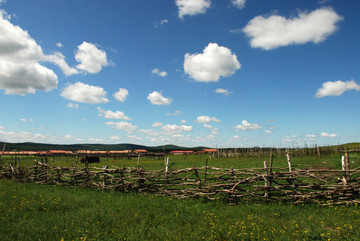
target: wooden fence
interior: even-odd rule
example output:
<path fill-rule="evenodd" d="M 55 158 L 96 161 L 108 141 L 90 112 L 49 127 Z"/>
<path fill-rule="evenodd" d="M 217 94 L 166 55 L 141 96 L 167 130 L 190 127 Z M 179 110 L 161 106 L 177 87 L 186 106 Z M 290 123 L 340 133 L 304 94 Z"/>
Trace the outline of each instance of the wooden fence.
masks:
<path fill-rule="evenodd" d="M 106 166 L 102 168 L 73 166 L 74 167 L 58 167 L 42 163 L 36 160 L 34 166 L 26 168 L 22 167 L 15 168 L 11 165 L 2 166 L 0 170 L 0 178 L 14 178 L 20 181 L 52 185 L 80 186 L 103 190 L 114 190 L 122 192 L 136 192 L 145 194 L 152 193 L 180 198 L 201 197 L 212 200 L 225 200 L 231 204 L 235 204 L 246 201 L 306 203 L 319 203 L 323 205 L 339 204 L 360 203 L 360 167 L 350 170 L 348 155 L 344 155 L 342 160 L 343 164 L 342 170 L 324 169 L 296 169 L 291 166 L 291 159 L 288 155 L 288 168 L 280 168 L 272 167 L 272 158 L 269 163 L 264 162 L 264 168 L 242 169 L 229 169 L 206 166 L 200 167 L 193 167 L 177 170 L 169 170 L 169 159 L 166 163 L 165 170 L 147 171 L 140 167 L 109 168 Z"/>

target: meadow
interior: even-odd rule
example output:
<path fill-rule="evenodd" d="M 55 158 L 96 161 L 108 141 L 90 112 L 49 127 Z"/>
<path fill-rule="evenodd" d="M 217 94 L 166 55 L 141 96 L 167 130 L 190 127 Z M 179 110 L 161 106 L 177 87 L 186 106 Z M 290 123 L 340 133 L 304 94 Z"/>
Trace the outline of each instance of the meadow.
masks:
<path fill-rule="evenodd" d="M 260 203 L 244 202 L 232 207 L 221 201 L 209 201 L 193 198 L 181 200 L 153 195 L 141 195 L 134 193 L 122 193 L 114 191 L 98 191 L 82 188 L 52 186 L 29 183 L 20 183 L 14 180 L 2 179 L 0 183 L 0 240 L 358 240 L 360 236 L 360 209 L 356 203 L 351 205 L 323 206 L 316 204 L 293 205 L 288 203 Z M 212 158 L 206 155 L 195 156 L 170 156 L 170 168 L 174 170 L 193 166 L 204 166 L 207 158 L 209 166 L 228 168 L 261 168 L 268 157 L 222 158 Z M 341 169 L 341 153 L 320 158 L 315 156 L 299 157 L 294 156 L 292 160 L 294 168 L 308 166 L 323 168 Z M 105 165 L 119 167 L 137 166 L 137 158 L 127 159 L 102 158 L 101 162 L 90 165 L 101 167 Z M 139 164 L 148 170 L 157 170 L 165 168 L 163 158 L 142 157 Z M 75 158 L 55 157 L 54 160 L 48 157 L 48 163 L 58 166 L 68 166 L 75 165 Z M 274 167 L 287 167 L 286 157 L 274 156 Z M 360 155 L 350 153 L 350 162 L 353 168 L 360 166 Z M 20 157 L 20 166 L 29 166 L 34 165 L 33 157 Z M 3 156 L 2 165 L 14 164 L 15 158 Z"/>

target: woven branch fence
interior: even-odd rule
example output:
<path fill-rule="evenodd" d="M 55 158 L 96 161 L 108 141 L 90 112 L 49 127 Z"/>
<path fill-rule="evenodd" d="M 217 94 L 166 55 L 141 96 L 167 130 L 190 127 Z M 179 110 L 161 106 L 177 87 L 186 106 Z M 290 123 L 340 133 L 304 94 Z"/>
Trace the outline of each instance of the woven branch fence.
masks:
<path fill-rule="evenodd" d="M 146 194 L 151 193 L 178 198 L 200 197 L 212 200 L 226 200 L 230 205 L 248 201 L 304 203 L 319 203 L 323 205 L 360 203 L 360 167 L 350 170 L 348 155 L 344 155 L 342 160 L 343 164 L 342 170 L 322 169 L 298 169 L 292 170 L 290 157 L 288 156 L 289 168 L 278 168 L 272 167 L 272 160 L 270 163 L 264 162 L 264 168 L 242 169 L 229 169 L 206 166 L 202 167 L 194 167 L 169 171 L 169 160 L 167 160 L 165 170 L 147 171 L 142 168 L 129 167 L 117 168 L 99 168 L 93 167 L 89 168 L 86 163 L 85 168 L 79 166 L 71 167 L 58 167 L 42 163 L 36 160 L 34 166 L 26 168 L 22 167 L 15 168 L 10 165 L 2 166 L 0 170 L 0 178 L 14 178 L 20 181 L 51 185 L 81 186 L 99 190 L 114 190 L 122 192 L 134 192 Z"/>

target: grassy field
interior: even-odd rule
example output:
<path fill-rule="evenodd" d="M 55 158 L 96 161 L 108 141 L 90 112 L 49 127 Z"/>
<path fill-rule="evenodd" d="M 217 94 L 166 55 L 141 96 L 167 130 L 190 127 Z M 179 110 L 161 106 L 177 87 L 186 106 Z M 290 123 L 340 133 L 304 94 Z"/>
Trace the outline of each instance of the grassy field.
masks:
<path fill-rule="evenodd" d="M 356 204 L 347 206 L 293 205 L 286 203 L 242 203 L 236 206 L 228 206 L 225 202 L 196 199 L 179 200 L 151 195 L 141 195 L 133 193 L 127 193 L 94 191 L 89 189 L 38 185 L 29 183 L 19 183 L 13 180 L 0 180 L 0 240 L 188 240 L 360 240 L 360 208 Z M 207 158 L 209 166 L 231 168 L 250 168 L 263 167 L 264 160 L 268 161 L 269 157 L 227 158 L 212 159 L 205 155 L 195 156 L 170 156 L 171 169 L 187 168 L 193 166 L 204 166 Z M 293 157 L 292 162 L 295 168 L 311 167 L 341 169 L 341 154 L 318 158 L 313 156 L 303 157 Z M 125 159 L 102 158 L 100 163 L 91 165 L 101 167 L 105 165 L 120 167 L 124 166 L 137 166 L 137 158 Z M 146 170 L 157 170 L 165 168 L 163 158 L 142 157 L 140 163 Z M 70 166 L 75 164 L 75 158 L 56 157 L 54 160 L 48 159 L 49 164 L 57 166 Z M 274 156 L 274 167 L 287 167 L 286 157 Z M 360 166 L 360 156 L 356 154 L 350 154 L 350 165 L 354 168 Z M 34 165 L 33 157 L 21 157 L 19 166 L 30 166 Z M 14 164 L 15 159 L 10 157 L 3 157 L 2 165 Z"/>
<path fill-rule="evenodd" d="M 221 202 L 206 202 L 202 200 L 173 200 L 169 198 L 149 195 L 126 194 L 113 192 L 94 191 L 85 189 L 38 185 L 5 180 L 0 180 L 0 240 L 171 240 L 359 240 L 360 234 L 360 209 L 357 205 L 347 206 L 333 206 L 327 207 L 316 205 L 262 204 L 245 203 L 235 206 L 229 206 Z"/>
<path fill-rule="evenodd" d="M 208 166 L 227 168 L 234 168 L 238 169 L 245 168 L 264 168 L 264 161 L 269 162 L 269 156 L 259 157 L 224 158 L 212 158 L 212 156 L 206 155 L 191 155 L 187 156 L 177 155 L 170 155 L 170 168 L 173 170 L 192 167 L 194 165 L 197 167 L 205 166 L 206 158 L 208 161 Z M 316 156 L 294 156 L 291 160 L 293 167 L 303 168 L 304 167 L 329 168 L 341 170 L 341 154 L 333 154 L 319 158 Z M 129 159 L 125 157 L 121 158 L 105 157 L 100 158 L 100 163 L 93 163 L 88 166 L 93 167 L 102 167 L 106 165 L 112 167 L 136 167 L 138 159 L 136 156 Z M 164 169 L 164 157 L 155 157 L 145 156 L 140 158 L 140 165 L 146 170 L 159 170 Z M 47 157 L 48 164 L 55 166 L 73 166 L 76 162 L 76 156 L 70 156 L 68 157 Z M 32 156 L 19 156 L 21 167 L 35 166 L 34 158 L 44 163 L 46 159 Z M 274 155 L 273 167 L 285 168 L 288 166 L 286 156 L 282 156 Z M 350 167 L 356 167 L 360 166 L 360 154 L 350 153 Z M 11 156 L 3 156 L 2 158 L 1 165 L 13 165 L 18 165 L 18 161 L 15 161 L 15 157 Z M 78 161 L 78 165 L 84 167 L 84 164 Z"/>

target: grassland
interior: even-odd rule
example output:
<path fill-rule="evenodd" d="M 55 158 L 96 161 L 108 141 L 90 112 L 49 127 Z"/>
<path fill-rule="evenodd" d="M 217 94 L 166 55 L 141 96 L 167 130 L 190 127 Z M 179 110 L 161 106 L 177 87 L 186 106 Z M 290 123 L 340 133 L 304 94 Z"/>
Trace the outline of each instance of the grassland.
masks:
<path fill-rule="evenodd" d="M 150 195 L 140 195 L 133 193 L 128 193 L 93 191 L 88 189 L 38 185 L 29 183 L 19 183 L 13 180 L 0 180 L 0 240 L 360 240 L 360 208 L 356 204 L 348 206 L 292 205 L 285 203 L 272 203 L 268 204 L 256 203 L 242 203 L 236 206 L 229 206 L 225 203 L 220 201 L 214 202 L 197 199 L 178 200 Z M 269 157 L 228 158 L 210 159 L 208 155 L 198 156 L 170 156 L 172 170 L 196 165 L 204 167 L 206 158 L 209 166 L 240 168 L 248 168 L 263 167 L 263 161 Z M 293 157 L 292 161 L 295 168 L 307 166 L 323 167 L 341 169 L 341 154 L 322 157 Z M 113 166 L 137 166 L 137 158 L 125 159 L 102 158 L 100 163 L 91 165 L 100 167 L 104 165 Z M 164 168 L 164 162 L 163 158 L 142 157 L 140 163 L 146 170 L 156 170 Z M 75 164 L 75 158 L 57 157 L 53 160 L 48 158 L 48 163 L 58 166 L 69 166 Z M 286 157 L 274 156 L 274 167 L 287 167 Z M 350 154 L 350 162 L 353 167 L 360 167 L 360 156 L 356 154 Z M 34 166 L 33 157 L 21 157 L 20 166 Z M 14 164 L 15 159 L 10 157 L 3 157 L 2 165 Z"/>

